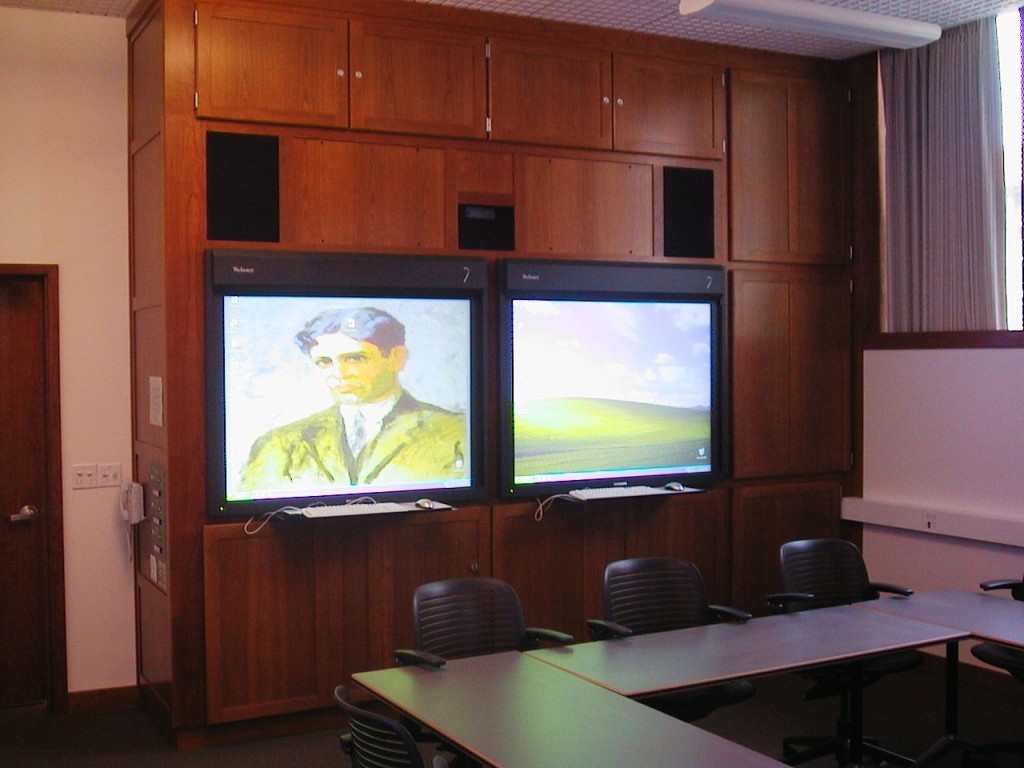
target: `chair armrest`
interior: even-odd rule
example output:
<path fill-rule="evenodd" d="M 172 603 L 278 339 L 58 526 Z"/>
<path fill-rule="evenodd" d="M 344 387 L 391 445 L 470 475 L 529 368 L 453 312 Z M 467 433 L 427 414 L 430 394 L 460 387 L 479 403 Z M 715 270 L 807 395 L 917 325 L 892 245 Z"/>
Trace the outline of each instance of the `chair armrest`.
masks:
<path fill-rule="evenodd" d="M 438 655 L 429 652 L 411 649 L 397 649 L 394 653 L 396 663 L 400 666 L 405 666 L 418 665 L 439 668 L 445 665 L 446 659 Z"/>
<path fill-rule="evenodd" d="M 526 630 L 526 636 L 532 641 L 543 641 L 563 645 L 573 643 L 575 638 L 569 634 L 550 629 L 528 627 Z"/>
<path fill-rule="evenodd" d="M 605 620 L 597 619 L 588 619 L 586 622 L 590 636 L 594 640 L 619 639 L 632 636 L 634 632 L 626 626 Z"/>
<path fill-rule="evenodd" d="M 1014 600 L 1024 600 L 1024 581 L 1017 579 L 998 579 L 980 583 L 981 590 L 989 591 L 999 589 L 1009 589 Z"/>
<path fill-rule="evenodd" d="M 912 595 L 914 593 L 913 589 L 898 585 L 881 582 L 870 582 L 869 586 L 875 591 L 899 595 L 907 597 Z"/>
<path fill-rule="evenodd" d="M 752 614 L 737 608 L 730 606 L 712 604 L 708 606 L 709 611 L 719 620 L 731 620 L 745 622 L 752 618 Z"/>
<path fill-rule="evenodd" d="M 1024 582 L 1018 579 L 998 579 L 982 582 L 979 586 L 982 590 L 987 591 L 1002 589 L 1011 589 L 1014 587 L 1020 587 L 1024 586 Z"/>
<path fill-rule="evenodd" d="M 814 599 L 814 593 L 790 592 L 784 592 L 771 594 L 767 596 L 767 601 L 771 609 L 777 613 L 784 611 L 792 604 L 809 602 Z"/>

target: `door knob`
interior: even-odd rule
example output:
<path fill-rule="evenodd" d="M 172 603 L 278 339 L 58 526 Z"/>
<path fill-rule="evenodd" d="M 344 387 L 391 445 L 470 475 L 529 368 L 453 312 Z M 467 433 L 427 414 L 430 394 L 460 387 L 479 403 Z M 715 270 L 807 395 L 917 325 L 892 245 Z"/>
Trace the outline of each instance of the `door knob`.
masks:
<path fill-rule="evenodd" d="M 38 511 L 33 505 L 25 505 L 20 509 L 18 513 L 9 516 L 9 518 L 12 523 L 25 523 L 33 521 L 38 516 Z"/>

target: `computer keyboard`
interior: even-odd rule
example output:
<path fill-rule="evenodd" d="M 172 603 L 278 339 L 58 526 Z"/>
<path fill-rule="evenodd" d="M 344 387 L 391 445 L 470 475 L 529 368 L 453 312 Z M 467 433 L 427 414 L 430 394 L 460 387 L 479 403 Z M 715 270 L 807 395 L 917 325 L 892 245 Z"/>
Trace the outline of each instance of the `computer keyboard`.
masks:
<path fill-rule="evenodd" d="M 618 486 L 604 488 L 585 488 L 572 490 L 567 494 L 576 499 L 583 501 L 651 495 L 663 495 L 677 492 L 660 487 L 644 486 Z"/>
<path fill-rule="evenodd" d="M 412 511 L 416 509 L 415 504 L 406 504 L 394 502 L 382 502 L 380 503 L 358 503 L 338 505 L 330 505 L 306 507 L 300 510 L 302 516 L 309 518 L 325 518 L 343 516 L 375 514 L 381 514 Z"/>

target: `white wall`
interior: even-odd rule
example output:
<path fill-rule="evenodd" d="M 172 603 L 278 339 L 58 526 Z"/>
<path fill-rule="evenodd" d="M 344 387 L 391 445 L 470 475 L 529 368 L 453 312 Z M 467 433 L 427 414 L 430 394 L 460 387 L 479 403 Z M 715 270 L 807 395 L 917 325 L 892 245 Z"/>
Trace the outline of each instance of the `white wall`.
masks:
<path fill-rule="evenodd" d="M 1019 577 L 1024 573 L 1024 430 L 1024 349 L 872 350 L 864 354 L 864 500 L 844 500 L 844 517 L 864 521 L 864 553 L 872 578 L 907 585 L 919 591 L 950 587 L 976 590 L 982 580 Z"/>
<path fill-rule="evenodd" d="M 70 466 L 76 463 L 121 462 L 126 478 L 131 474 L 131 424 L 127 206 L 127 45 L 124 20 L 0 7 L 0 262 L 57 264 L 59 268 L 62 436 L 68 679 L 69 692 L 132 686 L 136 683 L 133 581 L 124 528 L 117 510 L 117 489 L 72 490 Z"/>

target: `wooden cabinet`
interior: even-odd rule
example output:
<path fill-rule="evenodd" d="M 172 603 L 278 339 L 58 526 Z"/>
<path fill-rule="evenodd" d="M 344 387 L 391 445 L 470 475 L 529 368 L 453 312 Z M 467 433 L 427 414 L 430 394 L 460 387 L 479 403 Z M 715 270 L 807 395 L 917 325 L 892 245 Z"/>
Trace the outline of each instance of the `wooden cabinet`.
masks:
<path fill-rule="evenodd" d="M 298 246 L 325 245 L 336 247 L 375 247 L 408 250 L 443 248 L 445 243 L 445 151 L 439 148 L 288 138 L 281 141 L 281 240 Z"/>
<path fill-rule="evenodd" d="M 516 174 L 517 248 L 529 253 L 576 254 L 592 258 L 611 257 L 650 257 L 653 249 L 653 167 L 647 164 L 524 155 L 519 157 Z"/>
<path fill-rule="evenodd" d="M 744 487 L 734 489 L 732 511 L 732 601 L 735 606 L 759 615 L 768 613 L 766 596 L 781 590 L 779 567 L 779 548 L 787 541 L 809 538 L 826 538 L 839 536 L 841 488 L 834 480 Z"/>
<path fill-rule="evenodd" d="M 416 513 L 391 520 L 374 532 L 370 545 L 368 567 L 365 580 L 370 586 L 372 608 L 368 618 L 370 659 L 368 669 L 394 666 L 394 648 L 413 646 L 412 615 L 412 598 L 414 590 L 421 584 L 442 579 L 490 574 L 490 507 L 475 506 L 442 512 Z M 350 668 L 346 670 L 346 677 L 359 669 Z"/>
<path fill-rule="evenodd" d="M 490 74 L 489 93 L 491 116 L 491 138 L 495 140 L 604 149 L 612 148 L 612 55 L 605 51 L 493 36 L 490 41 Z"/>
<path fill-rule="evenodd" d="M 851 300 L 849 279 L 843 274 L 793 269 L 780 271 L 748 270 L 732 272 L 733 434 L 734 475 L 738 478 L 777 476 L 801 473 L 845 471 L 848 467 L 850 452 L 850 332 Z"/>
<path fill-rule="evenodd" d="M 206 657 L 208 721 L 218 723 L 330 706 L 333 688 L 357 671 L 392 666 L 394 648 L 412 645 L 412 593 L 419 584 L 439 579 L 490 572 L 490 509 L 485 506 L 437 512 L 314 521 L 278 521 L 251 535 L 239 524 L 212 525 L 204 529 Z"/>
<path fill-rule="evenodd" d="M 728 602 L 728 583 L 726 493 L 718 491 L 708 493 L 589 502 L 585 504 L 559 503 L 547 508 L 538 521 L 537 505 L 519 504 L 493 508 L 494 575 L 512 584 L 519 594 L 529 624 L 570 632 L 580 641 L 587 639 L 585 620 L 603 616 L 603 575 L 606 564 L 622 558 L 652 555 L 680 556 L 696 563 L 704 576 L 710 593 L 717 602 Z"/>
<path fill-rule="evenodd" d="M 335 16 L 270 10 L 266 8 L 229 4 L 199 3 L 197 7 L 196 45 L 197 116 L 254 121 L 344 127 L 348 124 L 347 22 Z"/>
<path fill-rule="evenodd" d="M 834 81 L 805 80 L 734 71 L 731 78 L 729 147 L 730 167 L 732 250 L 733 260 L 804 264 L 842 264 L 850 262 L 850 205 L 848 156 L 848 91 L 845 85 Z"/>
<path fill-rule="evenodd" d="M 621 54 L 614 55 L 614 145 L 617 150 L 655 153 L 669 155 L 716 158 L 723 158 L 726 134 L 724 69 L 716 66 Z"/>
<path fill-rule="evenodd" d="M 352 21 L 350 25 L 351 85 L 351 128 L 359 129 L 461 137 L 484 138 L 486 134 L 486 37 L 482 34 L 473 34 L 434 28 L 404 26 L 387 22 Z"/>
<path fill-rule="evenodd" d="M 207 715 L 210 723 L 231 721 L 323 706 L 318 696 L 318 621 L 316 594 L 317 578 L 312 526 L 275 526 L 252 537 L 245 533 L 242 525 L 208 526 L 204 529 L 205 609 L 207 664 Z"/>

